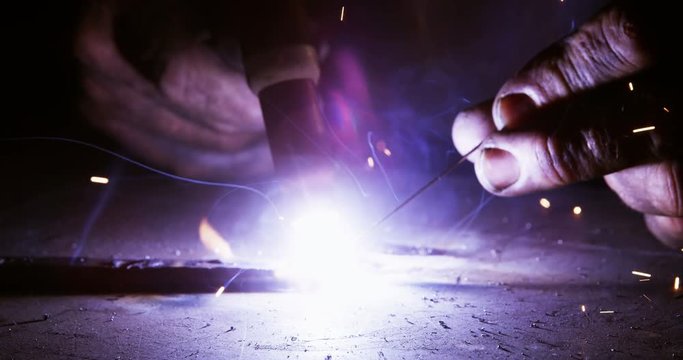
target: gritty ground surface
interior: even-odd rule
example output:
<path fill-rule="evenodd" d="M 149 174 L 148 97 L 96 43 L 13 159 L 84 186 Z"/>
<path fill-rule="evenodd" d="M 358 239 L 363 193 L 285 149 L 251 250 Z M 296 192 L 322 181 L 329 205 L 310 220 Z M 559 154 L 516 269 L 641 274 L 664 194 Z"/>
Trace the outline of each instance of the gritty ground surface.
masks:
<path fill-rule="evenodd" d="M 231 294 L 216 298 L 211 295 L 8 298 L 0 299 L 3 326 L 0 330 L 3 359 L 53 358 L 114 359 L 202 358 L 285 359 L 380 359 L 525 358 L 675 358 L 683 355 L 681 306 L 662 286 L 581 287 L 545 286 L 534 287 L 498 286 L 464 286 L 396 289 L 394 294 L 373 294 L 362 301 L 340 303 L 317 298 L 313 303 L 310 294 L 281 293 L 275 294 Z M 598 314 L 601 309 L 615 310 L 615 314 Z M 586 304 L 587 313 L 580 312 L 579 304 Z M 43 313 L 50 316 L 44 321 L 22 323 L 43 319 Z M 642 296 L 649 293 L 650 301 Z"/>

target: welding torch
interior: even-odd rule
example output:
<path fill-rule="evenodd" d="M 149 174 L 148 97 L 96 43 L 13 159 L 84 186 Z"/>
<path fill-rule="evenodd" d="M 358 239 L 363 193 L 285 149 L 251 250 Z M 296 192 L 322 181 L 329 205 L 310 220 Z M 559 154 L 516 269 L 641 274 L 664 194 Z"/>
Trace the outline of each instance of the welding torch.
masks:
<path fill-rule="evenodd" d="M 320 75 L 320 67 L 304 2 L 300 0 L 281 0 L 275 1 L 262 0 L 249 2 L 245 7 L 245 19 L 241 27 L 242 33 L 242 55 L 249 86 L 259 99 L 276 176 L 282 177 L 302 179 L 310 174 L 333 167 L 331 132 L 320 107 L 317 85 Z"/>

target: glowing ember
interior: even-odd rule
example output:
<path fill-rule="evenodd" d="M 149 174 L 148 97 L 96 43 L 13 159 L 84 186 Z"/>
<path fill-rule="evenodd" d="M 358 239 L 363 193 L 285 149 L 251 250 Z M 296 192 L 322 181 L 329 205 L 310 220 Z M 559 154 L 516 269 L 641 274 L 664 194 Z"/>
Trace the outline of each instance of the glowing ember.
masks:
<path fill-rule="evenodd" d="M 603 310 L 598 313 L 602 314 L 613 314 L 616 312 L 613 310 Z"/>
<path fill-rule="evenodd" d="M 383 153 L 388 157 L 390 157 L 392 154 L 393 153 L 389 150 L 391 149 L 385 148 L 384 147 Z"/>
<path fill-rule="evenodd" d="M 372 157 L 368 157 L 367 159 L 367 163 L 370 168 L 374 168 L 375 164 L 374 159 Z"/>
<path fill-rule="evenodd" d="M 579 206 L 574 206 L 572 210 L 573 214 L 578 216 L 579 215 L 582 213 L 582 208 Z"/>
<path fill-rule="evenodd" d="M 104 184 L 108 184 L 109 180 L 109 179 L 105 177 L 93 176 L 89 180 L 93 183 Z"/>
<path fill-rule="evenodd" d="M 677 291 L 679 290 L 680 284 L 680 279 L 677 275 L 674 280 L 674 290 Z"/>
<path fill-rule="evenodd" d="M 216 297 L 220 297 L 218 296 L 222 295 L 225 290 L 225 288 L 226 287 L 222 286 L 216 291 L 215 296 Z"/>
<path fill-rule="evenodd" d="M 343 21 L 344 20 L 345 10 L 345 6 L 342 6 L 341 11 L 340 17 L 340 21 Z"/>
<path fill-rule="evenodd" d="M 663 107 L 663 110 L 668 113 L 671 111 L 666 107 Z"/>
<path fill-rule="evenodd" d="M 633 133 L 638 133 L 642 132 L 651 131 L 655 129 L 655 126 L 647 126 L 645 127 L 637 128 L 632 130 Z"/>
<path fill-rule="evenodd" d="M 635 270 L 631 272 L 634 275 L 649 278 L 651 277 L 651 274 Z"/>
<path fill-rule="evenodd" d="M 539 201 L 539 203 L 542 207 L 547 209 L 550 208 L 551 204 L 549 200 L 545 198 L 541 198 Z"/>
<path fill-rule="evenodd" d="M 581 311 L 585 313 L 586 311 L 586 307 L 585 305 L 581 305 L 580 307 Z"/>
<path fill-rule="evenodd" d="M 634 86 L 632 82 L 629 82 L 628 85 L 628 87 L 630 91 L 634 91 Z"/>

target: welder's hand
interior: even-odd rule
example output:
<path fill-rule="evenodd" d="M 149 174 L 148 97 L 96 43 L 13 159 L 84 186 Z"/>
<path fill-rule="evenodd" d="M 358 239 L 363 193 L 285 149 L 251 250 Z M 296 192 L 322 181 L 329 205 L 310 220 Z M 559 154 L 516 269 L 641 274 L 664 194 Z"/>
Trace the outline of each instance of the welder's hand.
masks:
<path fill-rule="evenodd" d="M 84 99 L 81 103 L 83 112 L 90 122 L 107 133 L 148 164 L 187 176 L 214 179 L 244 177 L 268 172 L 272 167 L 258 99 L 248 87 L 242 68 L 239 45 L 226 25 L 225 12 L 186 2 L 148 1 L 90 1 L 75 38 L 75 55 L 81 64 Z M 210 21 L 219 25 L 209 30 Z"/>
<path fill-rule="evenodd" d="M 672 46 L 677 43 L 673 8 L 665 2 L 658 2 L 657 6 L 641 1 L 621 1 L 607 8 L 573 34 L 538 55 L 522 70 L 502 86 L 495 99 L 458 115 L 453 126 L 453 138 L 456 148 L 463 154 L 484 140 L 483 148 L 471 156 L 480 183 L 492 193 L 504 196 L 513 196 L 537 190 L 553 188 L 601 176 L 629 207 L 645 214 L 646 223 L 653 234 L 670 246 L 683 247 L 683 173 L 681 166 L 683 147 L 681 127 L 682 91 L 678 89 L 682 73 Z"/>

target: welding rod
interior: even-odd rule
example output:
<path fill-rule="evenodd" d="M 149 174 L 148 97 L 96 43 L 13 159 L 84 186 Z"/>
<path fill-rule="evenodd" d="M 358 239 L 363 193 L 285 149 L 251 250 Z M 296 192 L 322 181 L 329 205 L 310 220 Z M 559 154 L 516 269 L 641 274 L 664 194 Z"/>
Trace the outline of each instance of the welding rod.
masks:
<path fill-rule="evenodd" d="M 483 141 L 479 143 L 479 144 L 462 156 L 462 158 L 450 165 L 444 170 L 421 187 L 388 213 L 371 227 L 371 231 L 379 227 L 383 223 L 420 195 L 437 183 L 461 165 L 467 158 L 470 155 L 480 148 L 483 143 Z"/>

